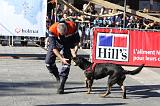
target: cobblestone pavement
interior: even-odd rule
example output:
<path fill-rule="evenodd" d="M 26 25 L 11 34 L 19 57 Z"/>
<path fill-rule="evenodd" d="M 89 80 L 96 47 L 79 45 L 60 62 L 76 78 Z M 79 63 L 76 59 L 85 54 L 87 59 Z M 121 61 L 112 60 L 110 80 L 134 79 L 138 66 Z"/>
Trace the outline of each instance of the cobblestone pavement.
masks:
<path fill-rule="evenodd" d="M 46 51 L 41 48 L 37 47 L 16 47 L 0 46 L 0 106 L 84 106 L 125 106 L 141 106 L 139 105 L 148 106 L 159 106 L 160 100 L 160 69 L 158 68 L 145 67 L 141 73 L 137 75 L 133 76 L 127 76 L 126 81 L 125 79 L 125 84 L 127 88 L 127 99 L 121 99 L 121 91 L 119 87 L 115 85 L 112 90 L 112 94 L 105 98 L 101 98 L 99 95 L 105 91 L 106 87 L 107 78 L 96 80 L 93 85 L 93 90 L 92 94 L 86 94 L 86 90 L 84 86 L 84 78 L 83 71 L 76 66 L 72 65 L 70 74 L 65 87 L 65 94 L 61 95 L 56 94 L 56 87 L 55 78 L 51 76 L 46 68 L 44 63 L 44 59 Z M 90 54 L 90 50 L 81 50 L 77 54 L 87 56 Z M 124 66 L 125 69 L 131 70 L 137 67 L 132 67 Z M 57 60 L 58 67 L 60 68 L 61 63 Z"/>

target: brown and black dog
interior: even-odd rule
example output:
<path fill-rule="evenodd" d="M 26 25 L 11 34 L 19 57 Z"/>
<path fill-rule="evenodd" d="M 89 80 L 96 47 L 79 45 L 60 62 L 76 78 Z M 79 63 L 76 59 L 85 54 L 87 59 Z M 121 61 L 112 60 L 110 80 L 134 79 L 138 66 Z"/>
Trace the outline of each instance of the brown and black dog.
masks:
<path fill-rule="evenodd" d="M 87 93 L 89 94 L 91 92 L 92 88 L 93 80 L 96 79 L 96 80 L 99 79 L 109 76 L 107 86 L 107 91 L 102 95 L 100 96 L 104 97 L 110 94 L 111 89 L 114 84 L 118 84 L 121 88 L 123 92 L 122 98 L 126 99 L 126 89 L 124 85 L 123 84 L 124 81 L 126 77 L 126 74 L 133 75 L 137 74 L 141 71 L 144 66 L 144 64 L 143 64 L 139 67 L 136 69 L 132 71 L 128 71 L 123 69 L 121 66 L 121 65 L 110 63 L 100 63 L 96 64 L 92 63 L 86 59 L 82 57 L 76 57 L 74 58 L 73 59 L 73 60 L 76 64 L 78 66 L 83 70 L 85 70 L 85 73 L 84 71 L 86 78 L 86 86 L 88 89 Z"/>

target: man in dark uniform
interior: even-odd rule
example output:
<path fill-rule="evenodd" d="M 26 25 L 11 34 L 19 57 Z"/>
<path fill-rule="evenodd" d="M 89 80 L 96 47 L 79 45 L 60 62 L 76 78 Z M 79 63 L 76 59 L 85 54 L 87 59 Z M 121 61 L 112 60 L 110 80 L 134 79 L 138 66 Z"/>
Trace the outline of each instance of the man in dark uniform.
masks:
<path fill-rule="evenodd" d="M 79 42 L 80 38 L 78 33 L 76 27 L 75 23 L 71 21 L 65 21 L 61 22 L 57 22 L 50 26 L 49 30 L 50 32 L 50 36 L 48 40 L 49 42 L 48 52 L 47 52 L 45 61 L 47 69 L 49 70 L 51 74 L 53 74 L 56 78 L 56 79 L 59 84 L 57 91 L 58 94 L 62 94 L 64 93 L 64 89 L 65 83 L 68 77 L 70 69 L 71 62 L 71 58 L 74 57 L 76 57 L 76 52 L 75 47 Z M 55 62 L 56 58 L 57 57 L 58 57 L 62 63 L 62 67 L 61 70 L 58 71 L 58 69 Z M 62 54 L 59 52 L 62 51 Z"/>

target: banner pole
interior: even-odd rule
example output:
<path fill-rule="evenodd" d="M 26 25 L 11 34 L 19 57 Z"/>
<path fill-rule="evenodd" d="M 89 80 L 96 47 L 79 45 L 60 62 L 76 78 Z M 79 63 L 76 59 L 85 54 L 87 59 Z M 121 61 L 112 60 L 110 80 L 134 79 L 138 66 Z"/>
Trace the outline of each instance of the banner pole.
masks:
<path fill-rule="evenodd" d="M 124 0 L 124 10 L 123 19 L 124 17 L 123 24 L 123 28 L 125 28 L 126 20 L 126 0 Z"/>
<path fill-rule="evenodd" d="M 14 37 L 13 39 L 13 34 L 12 37 L 12 45 L 11 43 L 12 47 L 14 46 L 13 41 Z"/>
<path fill-rule="evenodd" d="M 55 0 L 56 5 L 55 6 L 55 22 L 57 22 L 57 0 Z"/>

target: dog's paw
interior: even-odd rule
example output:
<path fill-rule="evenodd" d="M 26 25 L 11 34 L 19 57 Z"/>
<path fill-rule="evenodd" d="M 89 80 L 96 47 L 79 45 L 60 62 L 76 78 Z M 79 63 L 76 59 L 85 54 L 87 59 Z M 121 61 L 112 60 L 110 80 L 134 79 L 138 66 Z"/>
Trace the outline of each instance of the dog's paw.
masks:
<path fill-rule="evenodd" d="M 126 99 L 126 92 L 123 92 L 122 97 L 122 99 Z"/>
<path fill-rule="evenodd" d="M 89 90 L 85 93 L 88 94 L 92 93 L 91 92 L 91 90 Z"/>
<path fill-rule="evenodd" d="M 126 97 L 122 97 L 122 99 L 128 99 Z"/>
<path fill-rule="evenodd" d="M 99 95 L 104 98 L 105 97 L 109 95 L 110 94 L 111 94 L 110 90 L 109 92 Z"/>
<path fill-rule="evenodd" d="M 124 96 L 123 94 L 122 99 L 127 99 L 125 95 Z"/>
<path fill-rule="evenodd" d="M 86 94 L 90 94 L 91 93 L 87 91 Z"/>
<path fill-rule="evenodd" d="M 104 94 L 101 94 L 100 97 L 105 98 L 107 96 L 104 92 Z"/>

